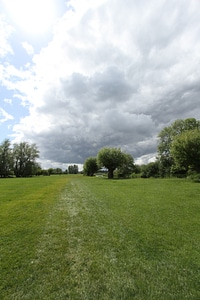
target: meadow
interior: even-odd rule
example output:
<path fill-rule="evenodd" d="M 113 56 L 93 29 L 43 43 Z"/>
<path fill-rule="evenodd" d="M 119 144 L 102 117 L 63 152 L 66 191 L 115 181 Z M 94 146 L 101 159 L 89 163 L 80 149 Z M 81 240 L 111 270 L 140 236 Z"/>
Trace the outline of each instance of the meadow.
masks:
<path fill-rule="evenodd" d="M 92 299 L 124 299 L 153 300 L 200 299 L 200 184 L 184 179 L 144 179 L 110 180 L 95 177 L 91 178 L 80 175 L 64 175 L 43 177 L 0 179 L 0 298 L 10 300 L 15 299 Z"/>

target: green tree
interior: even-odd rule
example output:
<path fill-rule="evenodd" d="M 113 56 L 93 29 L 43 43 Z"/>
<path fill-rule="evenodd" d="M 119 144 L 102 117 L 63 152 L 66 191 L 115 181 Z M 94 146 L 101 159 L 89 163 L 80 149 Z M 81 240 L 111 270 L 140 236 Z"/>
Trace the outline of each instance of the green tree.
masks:
<path fill-rule="evenodd" d="M 104 147 L 106 148 L 102 148 L 98 153 L 97 160 L 99 165 L 106 167 L 108 170 L 108 178 L 111 179 L 113 178 L 114 174 L 115 173 L 113 173 L 116 168 L 122 166 L 125 160 L 125 156 L 121 149 L 117 148 L 110 148 Z"/>
<path fill-rule="evenodd" d="M 169 126 L 164 128 L 159 134 L 158 136 L 159 140 L 158 149 L 158 159 L 160 163 L 160 172 L 161 176 L 171 175 L 170 174 L 170 173 L 173 163 L 173 158 L 171 154 L 171 144 L 175 138 L 185 131 L 196 129 L 200 129 L 200 121 L 199 121 L 194 118 L 187 118 L 189 119 L 181 120 L 183 119 L 177 120 Z"/>
<path fill-rule="evenodd" d="M 65 169 L 67 170 L 64 170 L 63 174 L 64 172 L 64 174 L 68 174 L 68 169 Z"/>
<path fill-rule="evenodd" d="M 53 168 L 49 168 L 48 171 L 49 175 L 52 175 L 54 173 L 54 169 Z"/>
<path fill-rule="evenodd" d="M 96 157 L 90 157 L 86 159 L 84 163 L 83 170 L 84 170 L 84 174 L 88 176 L 93 176 L 95 172 L 99 171 L 98 170 L 97 159 Z"/>
<path fill-rule="evenodd" d="M 72 165 L 69 165 L 68 168 L 68 173 L 71 174 L 78 174 L 78 165 L 74 165 L 76 164 Z"/>
<path fill-rule="evenodd" d="M 18 144 L 14 144 L 13 148 L 13 152 L 14 172 L 16 176 L 17 177 L 25 177 L 34 175 L 36 160 L 39 156 L 39 150 L 38 150 L 36 145 L 34 144 L 30 144 L 26 142 L 22 142 Z"/>
<path fill-rule="evenodd" d="M 124 153 L 124 158 L 123 162 L 117 169 L 117 176 L 119 177 L 126 178 L 124 177 L 129 177 L 135 170 L 134 160 L 132 156 L 130 154 Z"/>
<path fill-rule="evenodd" d="M 190 130 L 183 132 L 178 136 L 174 139 L 171 145 L 171 153 L 174 163 L 174 169 L 180 171 L 187 173 L 189 170 L 193 171 L 200 172 L 200 129 L 193 129 L 195 130 Z"/>
<path fill-rule="evenodd" d="M 61 175 L 63 172 L 61 168 L 56 168 L 55 170 L 55 174 Z"/>
<path fill-rule="evenodd" d="M 159 177 L 159 162 L 157 161 L 153 162 L 151 162 L 145 165 L 142 165 L 141 168 L 141 172 L 142 170 L 141 176 L 142 178 L 146 178 L 155 177 L 155 178 Z"/>
<path fill-rule="evenodd" d="M 33 169 L 32 170 L 34 175 L 40 176 L 38 175 L 43 175 L 43 171 L 44 171 L 41 167 L 41 165 L 39 163 L 35 162 L 33 166 Z"/>
<path fill-rule="evenodd" d="M 4 140 L 0 146 L 0 176 L 3 177 L 8 177 L 12 170 L 12 155 L 11 144 L 9 140 L 7 139 L 5 140 Z"/>

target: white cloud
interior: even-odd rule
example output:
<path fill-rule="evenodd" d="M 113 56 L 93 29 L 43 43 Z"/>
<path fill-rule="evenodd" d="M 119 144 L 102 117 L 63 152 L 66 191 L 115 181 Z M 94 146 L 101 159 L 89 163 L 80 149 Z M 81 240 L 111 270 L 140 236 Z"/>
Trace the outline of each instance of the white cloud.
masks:
<path fill-rule="evenodd" d="M 5 98 L 4 101 L 6 103 L 10 105 L 12 105 L 12 99 Z"/>
<path fill-rule="evenodd" d="M 138 159 L 148 160 L 155 156 L 157 144 L 156 136 L 162 128 L 178 118 L 199 117 L 200 110 L 199 106 L 200 54 L 200 1 L 146 1 L 115 0 L 107 1 L 85 1 L 75 0 L 69 2 L 66 14 L 60 19 L 55 28 L 52 41 L 38 54 L 33 55 L 32 65 L 19 71 L 8 64 L 5 69 L 4 84 L 10 89 L 14 89 L 21 100 L 30 104 L 30 114 L 14 127 L 16 138 L 27 139 L 37 143 L 41 151 L 41 159 L 62 163 L 82 163 L 87 156 L 96 155 L 101 147 L 108 146 L 121 147 Z"/>
<path fill-rule="evenodd" d="M 33 55 L 34 54 L 34 50 L 33 46 L 29 44 L 29 43 L 25 41 L 26 42 L 22 42 L 22 46 L 26 51 L 29 55 Z"/>
<path fill-rule="evenodd" d="M 24 33 L 25 33 L 31 36 L 36 36 L 38 37 L 43 34 L 48 32 L 53 24 L 58 13 L 57 8 L 59 5 L 58 0 L 28 0 L 29 1 L 23 0 L 14 1 L 12 0 L 1 0 L 3 8 L 6 12 L 9 18 L 17 29 Z"/>
<path fill-rule="evenodd" d="M 153 154 L 147 154 L 142 156 L 137 159 L 136 159 L 135 163 L 138 165 L 147 164 L 153 162 L 157 161 L 156 160 L 156 156 L 157 154 L 155 153 Z"/>
<path fill-rule="evenodd" d="M 15 119 L 14 118 L 14 117 L 8 113 L 2 108 L 0 108 L 0 124 L 1 124 L 9 120 Z"/>
<path fill-rule="evenodd" d="M 0 15 L 0 59 L 4 57 L 5 55 L 9 53 L 13 54 L 13 50 L 8 41 L 8 39 L 13 31 L 13 28 L 9 25 L 7 24 L 3 15 Z"/>

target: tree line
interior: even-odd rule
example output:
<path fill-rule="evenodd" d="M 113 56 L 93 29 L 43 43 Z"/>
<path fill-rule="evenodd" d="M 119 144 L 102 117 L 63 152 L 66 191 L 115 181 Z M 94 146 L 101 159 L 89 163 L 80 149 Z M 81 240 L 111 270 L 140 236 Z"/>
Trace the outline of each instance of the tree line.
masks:
<path fill-rule="evenodd" d="M 126 177 L 133 173 L 135 169 L 134 160 L 132 156 L 130 154 L 122 152 L 120 148 L 108 148 L 106 147 L 101 149 L 98 153 L 97 157 L 90 157 L 86 159 L 83 166 L 84 174 L 88 176 L 93 176 L 101 167 L 105 167 L 107 170 L 109 180 L 110 178 L 111 180 L 114 176 L 114 172 L 117 168 L 117 176 L 120 177 Z"/>
<path fill-rule="evenodd" d="M 37 144 L 30 144 L 26 142 L 16 143 L 11 148 L 11 143 L 7 138 L 0 146 L 0 177 L 7 177 L 10 175 L 14 175 L 17 177 L 24 177 L 31 176 L 35 174 L 38 168 L 38 164 L 36 160 L 39 156 L 39 151 L 36 145 Z"/>
<path fill-rule="evenodd" d="M 42 175 L 47 176 L 54 175 L 71 174 L 78 174 L 79 172 L 79 170 L 78 165 L 74 164 L 75 165 L 69 165 L 67 169 L 63 171 L 61 168 L 53 168 L 43 169 L 39 166 L 37 170 L 37 173 L 34 175 Z"/>
<path fill-rule="evenodd" d="M 56 168 L 42 169 L 40 165 L 36 160 L 39 156 L 39 151 L 36 144 L 29 144 L 28 142 L 24 142 L 16 143 L 12 146 L 10 140 L 6 138 L 0 145 L 0 177 L 3 178 L 11 176 L 22 177 L 29 177 L 35 175 L 50 175 L 73 174 L 79 174 L 78 165 L 74 164 L 75 165 L 69 165 L 67 169 L 64 171 L 60 168 Z"/>
<path fill-rule="evenodd" d="M 166 176 L 175 175 L 182 176 L 188 175 L 193 172 L 194 173 L 200 173 L 200 121 L 193 118 L 189 118 L 184 120 L 181 119 L 174 122 L 169 126 L 164 128 L 159 134 L 158 154 L 159 172 L 162 177 Z"/>
<path fill-rule="evenodd" d="M 45 169 L 39 168 L 36 175 L 47 175 L 45 176 L 53 175 L 70 174 L 78 174 L 79 172 L 79 170 L 78 165 L 74 164 L 75 165 L 69 165 L 67 169 L 63 171 L 61 168 L 53 168 Z"/>
<path fill-rule="evenodd" d="M 155 161 L 141 166 L 134 164 L 134 158 L 129 154 L 123 153 L 120 149 L 114 148 L 104 148 L 99 151 L 96 157 L 88 157 L 84 163 L 84 175 L 92 176 L 97 170 L 103 166 L 108 169 L 108 178 L 113 178 L 115 170 L 118 177 L 123 176 L 135 176 L 139 173 L 142 178 L 157 177 L 167 177 L 171 176 L 184 177 L 188 176 L 200 178 L 200 121 L 193 118 L 189 118 L 187 119 L 181 119 L 177 120 L 170 125 L 164 128 L 158 135 L 158 154 Z"/>
<path fill-rule="evenodd" d="M 187 176 L 195 176 L 200 174 L 200 121 L 192 118 L 177 120 L 170 125 L 164 128 L 158 135 L 158 151 L 156 161 L 140 166 L 135 164 L 134 159 L 130 154 L 122 152 L 120 148 L 109 148 L 107 147 L 100 149 L 96 157 L 90 157 L 85 160 L 83 168 L 84 175 L 93 176 L 97 171 L 103 167 L 107 169 L 108 178 L 113 178 L 115 173 L 119 177 L 127 177 L 134 176 L 137 174 L 144 178 L 153 177 L 161 177 L 176 176 L 180 177 Z M 46 175 L 67 173 L 70 174 L 78 174 L 78 165 L 70 165 L 64 172 L 58 168 L 54 169 L 42 170 L 36 159 L 39 158 L 39 151 L 36 144 L 30 144 L 26 142 L 16 143 L 11 147 L 11 143 L 7 138 L 0 146 L 0 177 L 7 177 L 10 175 L 14 175 L 17 177 L 25 177 L 35 175 Z"/>

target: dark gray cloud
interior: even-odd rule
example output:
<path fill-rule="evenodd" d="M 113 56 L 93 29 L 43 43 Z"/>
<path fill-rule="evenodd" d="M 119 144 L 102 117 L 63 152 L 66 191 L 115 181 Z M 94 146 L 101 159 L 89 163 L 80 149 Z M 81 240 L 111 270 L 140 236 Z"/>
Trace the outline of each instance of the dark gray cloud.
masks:
<path fill-rule="evenodd" d="M 176 119 L 191 117 L 199 118 L 200 72 L 200 1 L 146 1 L 117 0 L 107 1 L 99 1 L 83 8 L 80 0 L 71 3 L 74 7 L 74 11 L 68 12 L 57 24 L 52 42 L 37 55 L 33 59 L 33 65 L 34 75 L 38 83 L 37 90 L 37 99 L 27 94 L 31 104 L 30 116 L 14 128 L 23 138 L 27 138 L 37 143 L 41 151 L 41 157 L 53 162 L 64 163 L 83 163 L 88 156 L 96 155 L 100 148 L 107 146 L 112 147 L 119 147 L 133 155 L 136 160 L 143 157 L 145 162 L 156 155 L 157 136 L 161 129 Z"/>

